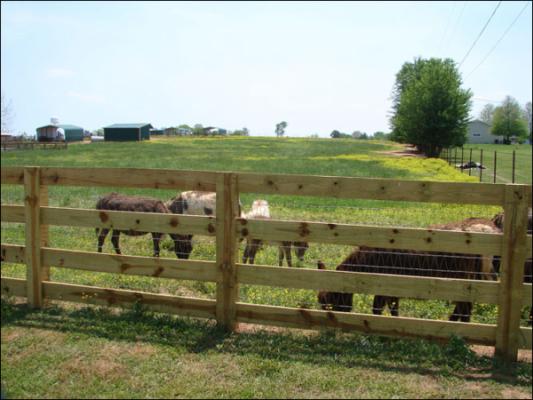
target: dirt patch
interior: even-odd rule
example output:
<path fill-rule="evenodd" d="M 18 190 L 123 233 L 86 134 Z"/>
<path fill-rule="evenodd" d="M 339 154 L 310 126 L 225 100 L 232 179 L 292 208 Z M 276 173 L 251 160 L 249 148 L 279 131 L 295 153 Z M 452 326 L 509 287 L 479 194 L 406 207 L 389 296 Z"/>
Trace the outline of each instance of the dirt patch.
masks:
<path fill-rule="evenodd" d="M 505 389 L 501 391 L 502 397 L 502 398 L 509 399 L 531 399 L 531 396 L 527 393 L 514 389 Z"/>
<path fill-rule="evenodd" d="M 472 345 L 471 348 L 478 356 L 483 356 L 492 358 L 494 355 L 494 347 L 490 346 Z M 518 350 L 518 362 L 527 362 L 531 363 L 533 359 L 533 352 L 530 350 Z"/>
<path fill-rule="evenodd" d="M 404 147 L 397 150 L 384 151 L 380 151 L 376 152 L 376 153 L 399 157 L 407 157 L 426 158 L 426 156 L 418 151 L 415 147 L 411 146 L 404 146 Z"/>

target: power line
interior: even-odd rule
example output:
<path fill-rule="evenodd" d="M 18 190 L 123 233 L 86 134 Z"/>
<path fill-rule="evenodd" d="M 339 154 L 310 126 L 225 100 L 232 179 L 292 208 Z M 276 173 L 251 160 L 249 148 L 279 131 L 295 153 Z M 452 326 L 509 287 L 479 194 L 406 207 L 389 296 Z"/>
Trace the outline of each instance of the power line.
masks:
<path fill-rule="evenodd" d="M 498 45 L 512 27 L 517 21 L 522 14 L 530 3 L 531 2 L 527 2 L 520 12 L 517 16 L 502 35 L 491 49 L 482 60 L 466 77 L 467 78 L 480 66 L 484 63 L 485 60 L 489 57 L 492 52 Z"/>
<path fill-rule="evenodd" d="M 453 8 L 447 23 L 446 26 L 445 30 L 440 42 L 440 46 L 441 50 L 444 43 L 444 40 L 448 31 L 449 28 L 455 12 L 456 4 L 458 2 L 454 1 L 453 4 Z"/>
<path fill-rule="evenodd" d="M 467 4 L 467 1 L 464 1 L 464 3 L 457 20 L 451 33 L 451 35 L 449 39 L 446 43 L 446 50 L 448 47 L 448 45 L 452 40 L 454 36 L 460 21 Z"/>
<path fill-rule="evenodd" d="M 497 10 L 501 4 L 502 1 L 500 0 L 487 21 L 476 39 L 466 54 L 463 58 L 459 65 L 459 69 L 460 68 L 476 44 L 479 39 L 482 35 L 488 25 L 495 14 Z"/>

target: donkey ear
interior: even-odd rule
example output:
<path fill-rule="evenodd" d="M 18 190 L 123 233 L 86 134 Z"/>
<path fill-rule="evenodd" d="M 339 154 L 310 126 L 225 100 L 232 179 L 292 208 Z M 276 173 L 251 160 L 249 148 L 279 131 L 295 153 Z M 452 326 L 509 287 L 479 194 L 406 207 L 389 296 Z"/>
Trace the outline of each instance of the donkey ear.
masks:
<path fill-rule="evenodd" d="M 317 263 L 317 265 L 318 269 L 323 270 L 327 269 L 326 268 L 325 265 L 322 261 L 318 260 Z"/>

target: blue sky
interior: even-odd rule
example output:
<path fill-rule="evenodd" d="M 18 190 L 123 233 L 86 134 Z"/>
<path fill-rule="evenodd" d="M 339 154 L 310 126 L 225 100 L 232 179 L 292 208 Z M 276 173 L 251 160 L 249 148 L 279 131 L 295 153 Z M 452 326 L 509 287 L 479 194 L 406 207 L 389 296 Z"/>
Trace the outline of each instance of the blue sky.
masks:
<path fill-rule="evenodd" d="M 417 57 L 450 57 L 460 63 L 496 6 L 497 2 L 215 2 L 31 2 L 1 1 L 1 87 L 5 97 L 12 100 L 15 115 L 11 130 L 35 134 L 35 128 L 48 123 L 51 117 L 92 130 L 114 123 L 127 122 L 150 122 L 157 127 L 199 123 L 232 129 L 247 127 L 253 135 L 274 135 L 275 124 L 283 120 L 288 122 L 287 135 L 306 136 L 316 133 L 325 138 L 334 129 L 349 133 L 358 130 L 370 133 L 389 130 L 390 95 L 396 74 L 403 63 Z M 532 99 L 532 8 L 530 4 L 488 58 L 475 70 L 527 2 L 503 2 L 485 31 L 461 67 L 465 87 L 474 93 L 473 116 L 489 101 L 495 104 L 509 94 L 523 104 Z"/>

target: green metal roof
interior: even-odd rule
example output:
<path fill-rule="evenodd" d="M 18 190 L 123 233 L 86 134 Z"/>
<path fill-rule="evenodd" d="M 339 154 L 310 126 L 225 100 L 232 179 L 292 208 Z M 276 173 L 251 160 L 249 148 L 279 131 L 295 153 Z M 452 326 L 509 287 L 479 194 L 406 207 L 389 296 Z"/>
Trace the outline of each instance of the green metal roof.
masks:
<path fill-rule="evenodd" d="M 58 128 L 69 129 L 83 129 L 82 127 L 70 124 L 60 124 L 56 126 L 60 127 Z"/>
<path fill-rule="evenodd" d="M 149 123 L 127 123 L 123 124 L 114 124 L 104 127 L 105 128 L 141 128 L 148 125 L 151 129 L 152 128 L 154 127 Z"/>

